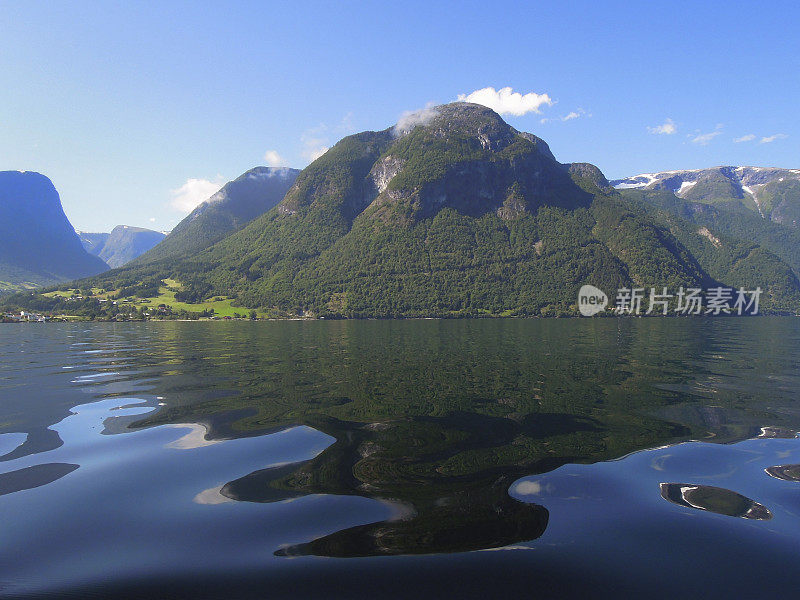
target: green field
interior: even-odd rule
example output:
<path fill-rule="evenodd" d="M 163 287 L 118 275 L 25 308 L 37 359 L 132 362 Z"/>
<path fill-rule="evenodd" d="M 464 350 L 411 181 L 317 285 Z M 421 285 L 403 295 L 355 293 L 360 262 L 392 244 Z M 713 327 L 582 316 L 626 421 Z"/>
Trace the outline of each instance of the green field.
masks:
<path fill-rule="evenodd" d="M 115 298 L 120 306 L 134 305 L 138 308 L 145 307 L 152 309 L 151 316 L 158 318 L 156 311 L 161 304 L 168 307 L 174 312 L 185 311 L 198 313 L 208 310 L 213 312 L 215 317 L 233 317 L 237 314 L 241 317 L 249 317 L 251 309 L 232 306 L 233 300 L 226 297 L 216 296 L 201 303 L 189 303 L 177 301 L 174 295 L 183 288 L 178 281 L 171 279 L 162 280 L 164 285 L 160 287 L 158 296 L 143 298 L 136 297 L 116 298 L 118 290 L 105 290 L 95 287 L 91 289 L 93 298 L 109 300 Z M 58 290 L 42 294 L 52 298 L 57 296 L 68 298 L 74 295 L 81 295 L 81 289 Z M 257 311 L 257 318 L 264 318 L 269 315 L 262 311 Z"/>
<path fill-rule="evenodd" d="M 0 280 L 0 292 L 16 292 L 29 290 L 33 290 L 39 286 L 31 282 L 13 283 Z"/>

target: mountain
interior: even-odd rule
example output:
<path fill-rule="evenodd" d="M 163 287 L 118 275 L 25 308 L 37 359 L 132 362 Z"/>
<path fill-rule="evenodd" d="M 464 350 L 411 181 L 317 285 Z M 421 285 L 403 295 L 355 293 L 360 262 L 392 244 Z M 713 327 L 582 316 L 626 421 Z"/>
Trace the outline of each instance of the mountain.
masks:
<path fill-rule="evenodd" d="M 621 287 L 707 287 L 722 284 L 751 289 L 767 287 L 762 306 L 780 310 L 800 309 L 800 283 L 788 265 L 758 245 L 699 229 L 693 222 L 618 193 L 595 166 L 585 163 L 559 164 L 543 139 L 514 129 L 487 107 L 457 102 L 423 111 L 384 131 L 366 131 L 343 139 L 301 172 L 277 206 L 202 252 L 167 262 L 145 264 L 142 259 L 94 280 L 100 288 L 151 291 L 167 278 L 180 282 L 181 301 L 198 302 L 216 296 L 230 296 L 238 305 L 269 310 L 279 315 L 310 315 L 330 317 L 388 317 L 575 314 L 578 288 L 589 282 L 613 295 Z"/>
<path fill-rule="evenodd" d="M 111 234 L 106 232 L 100 233 L 83 232 L 76 229 L 76 234 L 78 235 L 81 242 L 86 251 L 95 256 L 97 256 L 103 248 L 110 235 Z"/>
<path fill-rule="evenodd" d="M 768 220 L 797 228 L 800 224 L 800 169 L 787 169 L 743 166 L 722 166 L 708 169 L 673 171 L 643 174 L 610 182 L 617 189 L 635 189 L 647 191 L 661 190 L 670 191 L 683 200 L 714 205 L 729 209 L 745 208 Z"/>
<path fill-rule="evenodd" d="M 55 283 L 97 274 L 108 269 L 102 260 L 87 253 L 64 213 L 58 193 L 50 180 L 44 175 L 34 172 L 4 171 L 0 173 L 0 292 Z"/>
<path fill-rule="evenodd" d="M 137 264 L 149 263 L 159 261 L 172 261 L 179 258 L 191 256 L 217 242 L 233 232 L 242 228 L 255 218 L 272 208 L 280 202 L 297 177 L 299 170 L 286 168 L 255 167 L 225 185 L 216 193 L 196 208 L 174 228 L 162 242 L 139 258 Z"/>
<path fill-rule="evenodd" d="M 752 241 L 776 255 L 800 275 L 800 229 L 794 216 L 800 206 L 800 170 L 759 167 L 720 167 L 715 169 L 653 173 L 612 181 L 624 198 L 640 202 L 649 211 L 666 211 L 694 224 L 739 239 Z M 732 197 L 738 194 L 741 198 Z"/>
<path fill-rule="evenodd" d="M 111 233 L 91 233 L 77 232 L 85 249 L 91 254 L 100 257 L 110 268 L 117 268 L 131 261 L 151 249 L 165 238 L 166 234 L 148 229 L 123 225 L 119 225 L 114 228 Z"/>

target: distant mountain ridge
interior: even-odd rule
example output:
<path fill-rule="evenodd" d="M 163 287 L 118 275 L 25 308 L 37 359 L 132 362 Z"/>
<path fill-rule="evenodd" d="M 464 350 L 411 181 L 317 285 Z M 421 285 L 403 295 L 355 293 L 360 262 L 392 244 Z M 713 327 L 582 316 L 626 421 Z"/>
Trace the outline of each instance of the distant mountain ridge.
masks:
<path fill-rule="evenodd" d="M 97 256 L 102 249 L 111 233 L 106 232 L 96 233 L 75 230 L 84 248 L 92 255 Z"/>
<path fill-rule="evenodd" d="M 259 166 L 247 171 L 236 179 L 226 184 L 217 192 L 198 206 L 174 228 L 163 241 L 137 259 L 138 264 L 162 261 L 169 261 L 191 256 L 244 227 L 252 220 L 271 209 L 280 202 L 295 180 L 300 171 L 296 169 L 267 167 Z"/>
<path fill-rule="evenodd" d="M 773 253 L 792 268 L 795 274 L 800 274 L 800 169 L 742 166 L 729 166 L 709 169 L 685 170 L 643 174 L 611 182 L 625 198 L 639 202 L 650 212 L 670 213 L 699 227 L 742 240 L 748 240 Z"/>
<path fill-rule="evenodd" d="M 77 232 L 84 247 L 89 253 L 99 257 L 111 268 L 120 267 L 148 251 L 165 238 L 165 233 L 143 228 L 124 225 L 118 225 L 109 233 L 99 233 Z"/>
<path fill-rule="evenodd" d="M 727 204 L 733 207 L 740 205 L 759 214 L 763 218 L 797 228 L 800 224 L 800 169 L 741 166 L 722 166 L 706 169 L 669 171 L 643 174 L 611 181 L 615 189 L 668 190 L 683 200 L 711 204 Z"/>
<path fill-rule="evenodd" d="M 36 172 L 4 171 L 0 173 L 0 292 L 61 282 L 96 274 L 108 269 L 107 265 L 100 259 L 87 253 L 64 213 L 59 196 L 52 182 L 45 176 Z"/>

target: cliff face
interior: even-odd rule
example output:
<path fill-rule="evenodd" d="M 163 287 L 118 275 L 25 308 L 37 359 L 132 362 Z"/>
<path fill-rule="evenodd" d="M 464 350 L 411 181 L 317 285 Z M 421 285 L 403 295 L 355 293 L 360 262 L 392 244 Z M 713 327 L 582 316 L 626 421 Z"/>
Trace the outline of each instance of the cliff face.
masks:
<path fill-rule="evenodd" d="M 109 268 L 104 262 L 86 252 L 63 210 L 59 196 L 51 181 L 43 175 L 33 172 L 6 171 L 0 173 L 0 288 L 5 289 L 43 285 L 97 274 Z"/>

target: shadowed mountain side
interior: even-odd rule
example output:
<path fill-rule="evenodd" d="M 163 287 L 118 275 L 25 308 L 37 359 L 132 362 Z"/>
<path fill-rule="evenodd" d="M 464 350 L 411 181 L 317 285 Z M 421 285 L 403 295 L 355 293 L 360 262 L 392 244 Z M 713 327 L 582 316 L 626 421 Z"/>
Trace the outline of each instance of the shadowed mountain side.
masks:
<path fill-rule="evenodd" d="M 87 253 L 63 211 L 60 198 L 51 181 L 45 176 L 35 172 L 3 171 L 0 175 L 0 292 L 19 287 L 31 287 L 55 283 L 97 274 L 109 268 L 103 261 Z"/>

